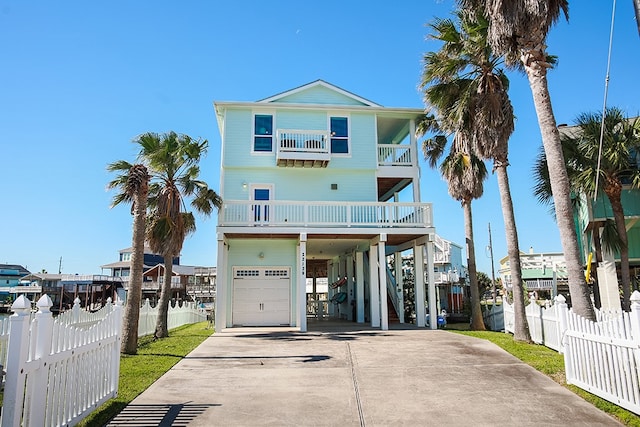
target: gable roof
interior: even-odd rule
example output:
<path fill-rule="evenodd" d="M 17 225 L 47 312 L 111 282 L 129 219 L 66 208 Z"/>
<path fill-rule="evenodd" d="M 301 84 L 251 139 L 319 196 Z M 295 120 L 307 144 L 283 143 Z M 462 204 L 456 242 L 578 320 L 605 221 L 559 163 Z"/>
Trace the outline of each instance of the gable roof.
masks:
<path fill-rule="evenodd" d="M 304 92 L 310 92 L 314 90 L 320 89 L 326 92 L 333 92 L 339 95 L 344 99 L 351 104 L 368 106 L 373 107 L 382 107 L 382 106 L 327 82 L 323 80 L 319 79 L 317 80 L 300 86 L 258 101 L 258 103 L 283 102 L 287 102 L 287 98 L 294 98 L 294 95 L 299 95 Z"/>

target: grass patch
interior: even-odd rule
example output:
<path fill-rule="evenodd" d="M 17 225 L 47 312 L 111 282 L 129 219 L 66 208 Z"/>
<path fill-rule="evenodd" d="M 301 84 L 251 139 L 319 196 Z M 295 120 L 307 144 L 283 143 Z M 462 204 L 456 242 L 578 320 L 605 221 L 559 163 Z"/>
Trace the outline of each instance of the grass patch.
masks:
<path fill-rule="evenodd" d="M 482 331 L 469 331 L 467 325 L 467 331 L 461 328 L 449 329 L 453 332 L 488 340 L 492 342 L 530 366 L 543 373 L 600 409 L 617 419 L 626 426 L 640 427 L 640 417 L 610 402 L 573 385 L 567 385 L 566 380 L 563 355 L 542 345 L 518 342 L 514 341 L 512 335 L 500 332 Z"/>
<path fill-rule="evenodd" d="M 138 355 L 121 355 L 118 393 L 117 397 L 106 402 L 78 424 L 83 427 L 104 426 L 128 404 L 145 390 L 179 361 L 188 354 L 214 332 L 207 328 L 209 322 L 201 322 L 195 324 L 187 325 L 171 330 L 169 337 L 154 341 L 152 336 L 141 337 L 138 344 Z"/>

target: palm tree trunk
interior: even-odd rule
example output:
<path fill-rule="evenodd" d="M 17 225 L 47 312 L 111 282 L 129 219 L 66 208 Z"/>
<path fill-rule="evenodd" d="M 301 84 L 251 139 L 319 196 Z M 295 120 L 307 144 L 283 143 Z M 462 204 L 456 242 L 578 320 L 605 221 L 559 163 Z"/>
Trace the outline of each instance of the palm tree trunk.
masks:
<path fill-rule="evenodd" d="M 597 279 L 597 268 L 603 260 L 602 253 L 602 246 L 600 232 L 600 226 L 596 224 L 592 231 L 592 235 L 593 245 L 595 253 L 595 262 L 592 262 L 591 269 L 591 274 L 595 279 L 593 288 L 594 298 L 594 302 L 595 308 L 600 309 L 601 307 L 601 299 L 598 280 Z"/>
<path fill-rule="evenodd" d="M 131 258 L 131 269 L 129 279 L 129 284 L 123 322 L 123 336 L 121 344 L 121 352 L 127 354 L 137 354 L 139 317 L 142 293 L 144 248 L 146 215 L 148 187 L 146 183 L 141 187 L 141 191 L 135 193 L 133 197 L 133 231 L 132 242 L 133 248 Z"/>
<path fill-rule="evenodd" d="M 545 67 L 537 62 L 529 63 L 524 62 L 526 72 L 529 80 L 542 137 L 547 162 L 557 221 L 567 269 L 568 281 L 572 307 L 575 313 L 590 320 L 595 321 L 595 314 L 591 302 L 589 289 L 586 283 L 577 240 L 577 236 L 574 224 L 569 182 L 564 160 L 559 132 L 556 125 L 549 94 Z"/>
<path fill-rule="evenodd" d="M 170 301 L 171 293 L 172 266 L 173 256 L 172 254 L 164 254 L 164 282 L 161 289 L 161 294 L 158 303 L 158 317 L 156 323 L 156 327 L 154 336 L 157 338 L 161 338 L 168 337 L 168 310 Z"/>
<path fill-rule="evenodd" d="M 526 342 L 531 342 L 531 338 L 525 310 L 524 297 L 524 289 L 522 279 L 522 274 L 519 245 L 516 225 L 507 170 L 507 160 L 500 162 L 496 169 L 497 178 L 501 200 L 501 204 L 505 228 L 505 233 L 508 251 L 509 263 L 514 304 L 514 340 Z"/>
<path fill-rule="evenodd" d="M 463 205 L 465 228 L 465 234 L 467 246 L 467 262 L 469 274 L 470 286 L 471 319 L 470 326 L 471 330 L 478 331 L 486 330 L 483 319 L 480 303 L 480 298 L 478 286 L 477 273 L 475 258 L 475 250 L 473 236 L 473 229 L 471 201 L 463 201 Z"/>
<path fill-rule="evenodd" d="M 621 281 L 623 296 L 622 306 L 624 311 L 630 311 L 630 298 L 631 294 L 630 273 L 629 259 L 628 238 L 623 208 L 621 201 L 621 196 L 619 192 L 616 197 L 607 195 L 613 210 L 614 218 L 620 241 L 620 259 Z"/>

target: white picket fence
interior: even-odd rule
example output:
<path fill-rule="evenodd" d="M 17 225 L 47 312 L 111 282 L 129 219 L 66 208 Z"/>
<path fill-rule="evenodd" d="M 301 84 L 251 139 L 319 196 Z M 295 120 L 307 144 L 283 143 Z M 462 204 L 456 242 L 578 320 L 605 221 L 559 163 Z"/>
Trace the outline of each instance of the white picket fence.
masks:
<path fill-rule="evenodd" d="M 534 303 L 528 305 L 525 310 L 532 340 L 564 354 L 566 381 L 635 413 L 640 414 L 640 292 L 634 291 L 631 297 L 631 312 L 609 312 L 596 310 L 596 323 L 583 318 L 569 309 L 563 296 L 556 297 L 555 304 L 547 307 L 541 307 Z M 514 319 L 513 305 L 503 302 L 505 331 L 513 333 Z"/>
<path fill-rule="evenodd" d="M 483 315 L 484 323 L 486 328 L 492 331 L 505 331 L 504 316 L 504 309 L 502 304 L 492 304 L 488 309 L 486 305 L 483 308 Z"/>
<path fill-rule="evenodd" d="M 50 310 L 52 302 L 48 295 L 43 295 L 36 304 L 38 311 L 32 319 L 31 312 L 31 302 L 22 294 L 12 305 L 13 314 L 9 319 L 8 355 L 6 361 L 6 376 L 1 421 L 1 426 L 73 426 L 102 403 L 116 396 L 118 387 L 119 363 L 122 320 L 122 305 L 109 303 L 103 308 L 105 312 L 102 321 L 86 328 L 80 328 L 54 319 Z"/>
<path fill-rule="evenodd" d="M 184 301 L 181 305 L 177 303 L 174 305 L 169 304 L 168 313 L 168 329 L 172 329 L 187 324 L 196 323 L 207 320 L 207 314 L 205 310 L 198 308 L 196 302 L 188 302 Z M 154 333 L 158 314 L 158 307 L 151 307 L 149 299 L 146 299 L 140 310 L 138 330 L 138 336 L 150 335 Z"/>
<path fill-rule="evenodd" d="M 117 394 L 123 309 L 119 301 L 114 305 L 109 298 L 104 307 L 96 312 L 89 312 L 81 308 L 79 299 L 75 299 L 73 308 L 54 318 L 50 310 L 52 303 L 48 295 L 43 295 L 36 304 L 38 312 L 32 313 L 31 302 L 22 294 L 12 305 L 13 315 L 0 321 L 0 365 L 5 372 L 4 397 L 0 419 L 0 426 L 73 426 L 100 405 Z M 206 311 L 191 302 L 169 307 L 168 316 L 168 328 L 172 329 L 187 324 L 200 322 L 207 319 Z M 154 333 L 158 311 L 146 300 L 140 311 L 138 336 Z"/>

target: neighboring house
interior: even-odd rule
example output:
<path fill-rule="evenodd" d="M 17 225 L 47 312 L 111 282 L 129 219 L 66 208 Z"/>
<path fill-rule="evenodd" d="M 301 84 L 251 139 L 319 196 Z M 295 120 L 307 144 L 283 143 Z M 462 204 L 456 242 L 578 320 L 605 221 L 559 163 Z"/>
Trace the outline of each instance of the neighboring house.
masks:
<path fill-rule="evenodd" d="M 2 288 L 15 286 L 20 284 L 20 278 L 31 273 L 21 265 L 5 264 L 0 264 L 0 287 Z"/>
<path fill-rule="evenodd" d="M 432 270 L 434 229 L 431 203 L 421 203 L 418 160 L 421 155 L 415 136 L 416 123 L 424 113 L 420 108 L 387 108 L 321 80 L 313 82 L 256 102 L 215 102 L 214 106 L 222 141 L 220 194 L 224 202 L 218 216 L 218 278 L 216 312 L 216 329 L 240 326 L 285 325 L 307 331 L 307 315 L 318 309 L 307 305 L 317 304 L 318 286 L 325 278 L 328 285 L 328 317 L 361 322 L 387 330 L 390 312 L 402 312 L 402 285 L 393 283 L 387 270 L 387 256 L 401 257 L 403 252 L 411 250 L 416 258 L 416 324 L 425 326 L 424 252 L 428 261 L 428 271 Z M 429 275 L 428 293 L 432 325 L 436 325 L 436 293 L 433 275 Z M 307 295 L 307 279 L 311 293 Z"/>
<path fill-rule="evenodd" d="M 599 192 L 597 199 L 587 198 L 583 195 L 579 196 L 580 203 L 574 204 L 574 219 L 578 233 L 578 240 L 584 265 L 588 263 L 590 252 L 592 255 L 592 261 L 596 263 L 596 243 L 594 239 L 594 232 L 600 233 L 604 224 L 607 219 L 613 221 L 613 214 L 611 205 L 603 192 Z M 624 209 L 628 240 L 630 270 L 633 289 L 640 289 L 640 190 L 632 189 L 625 185 L 622 191 L 622 204 Z M 616 263 L 619 276 L 620 256 L 617 251 L 609 255 L 603 250 L 603 257 L 612 256 Z"/>
<path fill-rule="evenodd" d="M 6 264 L 0 264 L 0 303 L 9 305 L 15 298 L 15 291 L 14 287 L 20 285 L 20 278 L 30 273 L 27 269 L 20 265 Z M 4 311 L 5 307 L 3 304 L 0 308 Z"/>
<path fill-rule="evenodd" d="M 215 298 L 215 291 L 216 267 L 210 267 L 188 266 L 180 265 L 173 265 L 172 270 L 171 299 L 178 301 L 185 299 L 203 302 L 213 302 Z M 161 288 L 164 282 L 164 275 L 165 269 L 163 264 L 159 264 L 143 272 L 142 298 L 148 298 L 154 302 L 159 297 Z"/>
<path fill-rule="evenodd" d="M 111 276 L 122 277 L 124 281 L 128 281 L 128 277 L 130 273 L 131 263 L 130 263 L 133 247 L 127 248 L 119 251 L 119 261 L 108 264 L 101 265 L 101 269 L 111 269 Z M 145 271 L 159 264 L 164 264 L 164 258 L 160 255 L 155 253 L 147 246 L 144 247 L 143 268 Z M 178 256 L 173 259 L 173 265 L 180 265 L 180 259 Z"/>
<path fill-rule="evenodd" d="M 172 300 L 181 301 L 186 299 L 203 302 L 212 302 L 215 298 L 216 268 L 210 267 L 180 265 L 180 257 L 174 257 L 172 271 L 173 276 L 172 283 Z M 152 304 L 156 303 L 160 295 L 161 287 L 164 280 L 164 259 L 161 255 L 154 253 L 149 247 L 145 245 L 143 263 L 143 276 L 142 299 L 148 298 Z M 128 289 L 131 264 L 131 255 L 134 248 L 130 247 L 119 251 L 119 260 L 113 263 L 102 265 L 101 269 L 110 269 L 112 277 L 119 278 L 122 282 L 123 288 L 119 296 L 125 300 Z"/>
<path fill-rule="evenodd" d="M 131 257 L 133 250 L 132 246 L 119 251 L 119 259 L 118 261 L 100 266 L 102 270 L 107 269 L 111 270 L 111 276 L 119 278 L 123 284 L 123 288 L 119 296 L 124 300 L 126 297 L 126 290 L 128 292 L 129 278 L 131 267 Z M 143 271 L 146 271 L 160 264 L 164 264 L 164 258 L 160 255 L 155 253 L 147 246 L 144 247 L 143 266 Z M 173 265 L 179 265 L 180 261 L 180 257 L 175 257 L 173 260 Z M 154 291 L 153 295 L 147 295 L 154 302 L 158 299 Z M 145 297 L 144 292 L 143 293 L 143 297 Z"/>
<path fill-rule="evenodd" d="M 53 301 L 52 311 L 62 311 L 73 306 L 73 302 L 77 297 L 81 302 L 81 306 L 90 309 L 99 309 L 109 297 L 114 300 L 123 286 L 121 278 L 104 275 L 53 274 L 45 273 L 32 273 L 21 278 L 22 289 L 16 289 L 16 293 L 24 293 L 35 302 L 43 294 L 47 294 Z"/>
<path fill-rule="evenodd" d="M 462 246 L 436 235 L 435 241 L 434 266 L 435 281 L 438 293 L 438 312 L 443 309 L 450 315 L 461 315 L 464 311 L 464 303 L 468 298 L 468 290 L 469 284 L 467 267 L 463 263 Z"/>
<path fill-rule="evenodd" d="M 583 194 L 574 194 L 573 215 L 583 264 L 587 270 L 587 264 L 592 263 L 589 273 L 591 278 L 600 280 L 599 286 L 594 287 L 593 291 L 596 305 L 613 309 L 620 309 L 620 298 L 618 286 L 620 274 L 620 255 L 618 251 L 611 253 L 601 244 L 600 239 L 594 238 L 600 235 L 607 220 L 614 222 L 613 210 L 607 196 L 600 190 L 595 200 Z M 621 202 L 624 210 L 628 241 L 631 286 L 632 290 L 640 288 L 640 190 L 631 188 L 630 183 L 623 180 L 623 186 L 621 190 Z M 559 125 L 560 134 L 575 136 L 579 133 L 579 127 L 573 126 Z M 630 151 L 631 161 L 640 169 L 640 153 L 636 151 Z M 602 262 L 602 271 L 598 272 L 597 260 L 601 257 Z"/>
<path fill-rule="evenodd" d="M 468 320 L 468 314 L 465 314 L 465 304 L 469 298 L 469 286 L 468 269 L 463 263 L 462 247 L 455 243 L 445 239 L 436 234 L 434 242 L 433 265 L 433 279 L 436 286 L 436 307 L 439 314 L 443 309 L 450 315 L 461 320 L 465 319 Z M 413 274 L 413 272 L 406 273 L 413 268 L 413 254 L 403 256 L 403 261 L 404 275 Z M 425 253 L 425 275 L 429 275 L 428 261 Z"/>
<path fill-rule="evenodd" d="M 559 292 L 568 298 L 568 286 L 566 264 L 563 253 L 534 253 L 533 248 L 530 248 L 529 253 L 520 252 L 520 257 L 523 283 L 531 298 L 540 299 L 553 299 Z M 503 285 L 508 292 L 512 287 L 511 274 L 509 257 L 505 256 L 500 261 L 499 274 L 502 280 Z"/>

